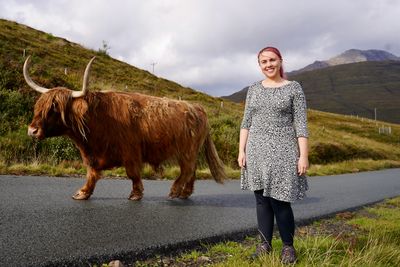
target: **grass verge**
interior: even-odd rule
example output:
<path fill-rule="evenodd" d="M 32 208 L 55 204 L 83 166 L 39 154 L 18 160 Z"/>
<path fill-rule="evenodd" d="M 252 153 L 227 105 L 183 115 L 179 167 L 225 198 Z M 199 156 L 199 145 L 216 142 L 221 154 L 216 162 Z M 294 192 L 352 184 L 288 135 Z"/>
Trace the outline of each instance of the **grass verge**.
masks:
<path fill-rule="evenodd" d="M 58 164 L 40 163 L 36 162 L 25 164 L 21 163 L 17 164 L 7 164 L 4 162 L 0 161 L 0 175 L 35 175 L 58 176 L 63 176 L 84 177 L 86 173 L 86 168 L 80 161 L 65 161 Z M 180 170 L 178 166 L 166 166 L 161 170 L 155 171 L 148 165 L 144 165 L 142 172 L 142 178 L 151 180 L 158 179 L 174 180 L 180 175 Z M 103 171 L 103 177 L 112 178 L 127 178 L 125 170 L 123 167 L 110 170 Z M 197 179 L 212 179 L 212 178 L 209 168 L 197 168 L 196 175 Z M 234 169 L 226 166 L 225 171 L 230 179 L 238 179 L 240 176 L 240 170 Z"/>
<path fill-rule="evenodd" d="M 0 161 L 0 174 L 7 175 L 38 175 L 61 176 L 76 176 L 83 177 L 86 173 L 86 169 L 80 161 L 64 161 L 58 164 L 49 164 L 36 162 L 27 164 L 12 164 L 10 165 Z M 392 160 L 355 159 L 346 161 L 321 165 L 311 165 L 307 176 L 321 176 L 360 172 L 392 168 L 400 168 L 400 161 Z M 146 179 L 164 179 L 173 180 L 179 176 L 180 171 L 178 166 L 166 166 L 162 171 L 156 172 L 149 166 L 145 165 L 142 171 L 142 177 Z M 104 177 L 119 178 L 126 178 L 125 168 L 115 168 L 115 169 L 104 171 Z M 196 172 L 197 179 L 213 179 L 208 168 L 204 167 L 202 168 L 198 168 Z M 240 170 L 226 166 L 225 170 L 229 179 L 240 179 Z"/>

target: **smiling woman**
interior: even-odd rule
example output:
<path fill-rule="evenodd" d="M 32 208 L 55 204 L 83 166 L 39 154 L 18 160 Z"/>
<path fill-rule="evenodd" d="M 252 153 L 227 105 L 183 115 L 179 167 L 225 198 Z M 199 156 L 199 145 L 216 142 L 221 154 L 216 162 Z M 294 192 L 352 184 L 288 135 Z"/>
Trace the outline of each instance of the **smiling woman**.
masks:
<path fill-rule="evenodd" d="M 256 207 L 259 232 L 263 241 L 257 249 L 255 256 L 271 252 L 272 248 L 271 244 L 275 216 L 278 225 L 282 240 L 284 244 L 282 251 L 282 263 L 292 263 L 296 261 L 296 254 L 293 244 L 293 239 L 295 226 L 293 213 L 290 202 L 304 198 L 308 185 L 305 175 L 308 165 L 308 135 L 305 97 L 299 82 L 285 80 L 282 64 L 282 57 L 278 49 L 271 47 L 265 47 L 258 53 L 258 62 L 261 70 L 266 78 L 252 85 L 248 90 L 244 115 L 240 133 L 238 164 L 242 168 L 241 175 L 241 188 L 254 191 L 256 202 Z"/>

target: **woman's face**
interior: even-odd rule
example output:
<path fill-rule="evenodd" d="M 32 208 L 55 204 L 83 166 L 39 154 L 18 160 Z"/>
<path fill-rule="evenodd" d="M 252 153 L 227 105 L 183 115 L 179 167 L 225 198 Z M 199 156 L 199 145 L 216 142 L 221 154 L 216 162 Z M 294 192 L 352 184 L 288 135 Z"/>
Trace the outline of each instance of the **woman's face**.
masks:
<path fill-rule="evenodd" d="M 270 51 L 265 51 L 260 54 L 259 59 L 259 65 L 263 73 L 267 78 L 274 79 L 280 77 L 280 70 L 282 62 L 276 54 Z"/>

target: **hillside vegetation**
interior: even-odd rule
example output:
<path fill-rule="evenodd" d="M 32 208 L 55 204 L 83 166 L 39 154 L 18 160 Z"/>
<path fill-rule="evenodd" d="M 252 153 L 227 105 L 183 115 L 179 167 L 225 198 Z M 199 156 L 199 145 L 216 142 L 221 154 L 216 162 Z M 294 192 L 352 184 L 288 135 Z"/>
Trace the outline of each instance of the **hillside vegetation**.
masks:
<path fill-rule="evenodd" d="M 336 113 L 362 116 L 368 118 L 375 118 L 374 109 L 377 108 L 377 119 L 390 122 L 400 123 L 400 61 L 369 61 L 358 63 L 346 64 L 302 73 L 297 75 L 291 76 L 291 78 L 300 82 L 304 88 L 307 95 L 307 99 L 310 107 L 314 109 Z"/>
<path fill-rule="evenodd" d="M 98 56 L 92 67 L 89 90 L 111 90 L 136 92 L 185 100 L 199 103 L 204 106 L 208 114 L 213 138 L 220 156 L 227 166 L 237 170 L 236 160 L 238 147 L 239 131 L 244 105 L 225 101 L 221 108 L 221 98 L 215 98 L 165 79 L 155 76 L 150 73 L 109 57 L 105 51 L 94 51 L 68 41 L 14 22 L 0 19 L 0 173 L 19 173 L 23 172 L 59 175 L 84 173 L 79 154 L 71 141 L 63 137 L 47 139 L 37 143 L 27 136 L 27 127 L 32 117 L 33 106 L 38 94 L 27 86 L 22 76 L 22 65 L 27 55 L 33 55 L 30 73 L 34 81 L 45 87 L 63 86 L 73 89 L 80 90 L 85 66 L 91 57 Z M 311 174 L 325 174 L 400 166 L 400 125 L 391 124 L 391 134 L 379 134 L 378 129 L 381 125 L 374 122 L 327 113 L 309 110 Z M 62 171 L 52 172 L 54 166 L 62 166 Z M 116 170 L 117 175 L 124 175 L 122 170 Z M 204 167 L 202 156 L 199 163 L 200 167 Z M 238 171 L 232 173 L 232 177 L 238 177 Z M 170 175 L 174 176 L 177 171 L 173 170 Z"/>

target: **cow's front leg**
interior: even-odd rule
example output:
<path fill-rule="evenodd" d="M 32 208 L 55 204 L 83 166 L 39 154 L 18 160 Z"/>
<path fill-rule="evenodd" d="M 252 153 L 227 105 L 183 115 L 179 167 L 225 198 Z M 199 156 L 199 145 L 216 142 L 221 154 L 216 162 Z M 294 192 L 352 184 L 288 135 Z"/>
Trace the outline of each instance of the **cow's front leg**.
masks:
<path fill-rule="evenodd" d="M 96 170 L 88 166 L 87 171 L 87 177 L 86 184 L 73 195 L 72 198 L 76 200 L 87 200 L 92 194 L 94 190 L 96 183 L 101 177 L 101 171 Z"/>
<path fill-rule="evenodd" d="M 126 171 L 127 175 L 132 181 L 132 190 L 129 199 L 135 201 L 141 200 L 143 197 L 143 193 L 144 189 L 140 174 L 140 170 L 137 166 L 132 164 L 133 166 L 126 167 Z"/>

